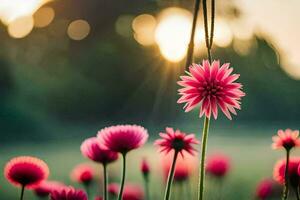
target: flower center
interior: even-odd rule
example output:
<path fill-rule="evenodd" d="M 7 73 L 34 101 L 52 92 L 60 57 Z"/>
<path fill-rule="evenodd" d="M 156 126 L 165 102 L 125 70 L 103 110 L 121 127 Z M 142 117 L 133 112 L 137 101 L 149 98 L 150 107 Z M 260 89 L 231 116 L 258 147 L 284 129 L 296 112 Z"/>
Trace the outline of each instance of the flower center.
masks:
<path fill-rule="evenodd" d="M 185 142 L 180 138 L 175 138 L 172 142 L 172 147 L 177 151 L 182 151 L 180 150 L 184 149 L 185 145 Z"/>
<path fill-rule="evenodd" d="M 219 94 L 223 88 L 220 83 L 219 81 L 213 81 L 211 82 L 204 82 L 202 86 L 199 89 L 202 93 L 203 96 L 215 96 Z"/>

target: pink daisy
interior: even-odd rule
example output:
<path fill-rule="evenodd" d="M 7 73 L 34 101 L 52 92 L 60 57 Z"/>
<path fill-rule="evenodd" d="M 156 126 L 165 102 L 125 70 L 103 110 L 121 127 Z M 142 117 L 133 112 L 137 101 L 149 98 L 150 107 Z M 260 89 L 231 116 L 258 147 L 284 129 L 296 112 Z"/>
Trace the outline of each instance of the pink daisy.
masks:
<path fill-rule="evenodd" d="M 220 154 L 216 154 L 209 157 L 208 157 L 206 165 L 206 172 L 211 175 L 217 177 L 224 177 L 228 172 L 230 168 L 230 160 L 227 156 Z"/>
<path fill-rule="evenodd" d="M 94 161 L 99 163 L 106 164 L 116 161 L 118 158 L 118 154 L 115 152 L 105 149 L 100 143 L 99 139 L 96 137 L 86 139 L 82 144 L 80 149 L 83 155 L 88 158 Z"/>
<path fill-rule="evenodd" d="M 88 164 L 83 163 L 83 164 L 76 165 L 72 171 L 70 176 L 72 180 L 79 183 L 88 184 L 93 180 L 94 176 L 94 169 Z"/>
<path fill-rule="evenodd" d="M 140 165 L 141 172 L 145 175 L 148 175 L 150 172 L 150 168 L 149 164 L 145 158 L 144 157 L 141 163 L 141 167 Z"/>
<path fill-rule="evenodd" d="M 13 184 L 13 185 L 20 186 L 24 186 L 27 188 L 32 188 L 39 185 L 39 184 L 47 178 L 49 174 L 49 170 L 47 164 L 43 161 L 37 158 L 28 156 L 19 156 L 21 157 L 16 157 L 10 160 L 6 165 L 4 170 L 4 174 L 7 180 Z"/>
<path fill-rule="evenodd" d="M 40 197 L 45 197 L 49 195 L 53 190 L 57 190 L 62 189 L 67 186 L 63 185 L 65 184 L 55 181 L 44 181 L 36 187 L 34 189 L 35 194 Z"/>
<path fill-rule="evenodd" d="M 105 128 L 99 131 L 97 136 L 100 140 L 101 144 L 103 144 L 106 149 L 124 154 L 125 153 L 129 152 L 129 151 L 140 147 L 145 144 L 148 138 L 148 134 L 146 129 L 140 126 L 134 125 L 116 125 L 118 126 L 113 126 Z"/>
<path fill-rule="evenodd" d="M 86 193 L 82 190 L 77 190 L 70 186 L 62 189 L 54 190 L 51 192 L 50 199 L 53 200 L 88 200 Z"/>
<path fill-rule="evenodd" d="M 229 67 L 229 63 L 223 64 L 221 67 L 219 61 L 215 61 L 210 65 L 209 60 L 203 60 L 202 65 L 194 64 L 189 67 L 189 71 L 186 76 L 181 76 L 181 81 L 178 81 L 178 84 L 184 88 L 178 90 L 181 96 L 177 103 L 185 103 L 184 110 L 188 112 L 195 108 L 199 104 L 201 104 L 200 113 L 200 117 L 204 115 L 209 119 L 212 113 L 215 119 L 217 119 L 218 113 L 218 106 L 223 113 L 228 117 L 226 118 L 232 119 L 230 113 L 236 114 L 235 109 L 241 109 L 240 104 L 241 97 L 245 96 L 245 93 L 241 91 L 242 85 L 239 83 L 233 82 L 239 78 L 239 74 L 231 74 L 233 69 Z"/>
<path fill-rule="evenodd" d="M 178 153 L 180 153 L 183 157 L 183 151 L 185 151 L 193 155 L 196 150 L 194 149 L 192 145 L 194 144 L 198 144 L 199 143 L 197 139 L 195 138 L 194 134 L 189 134 L 187 135 L 179 130 L 174 131 L 174 129 L 172 128 L 167 127 L 166 129 L 166 133 L 160 133 L 160 137 L 163 139 L 157 139 L 154 144 L 160 147 L 160 152 L 164 152 L 168 153 L 172 150 L 173 150 Z"/>
<path fill-rule="evenodd" d="M 293 187 L 297 187 L 299 185 L 300 177 L 298 174 L 298 167 L 300 163 L 300 157 L 291 157 L 289 161 L 288 174 L 289 181 Z M 284 184 L 285 182 L 285 173 L 286 161 L 285 159 L 281 159 L 275 164 L 273 172 L 273 176 L 274 180 L 278 182 L 280 184 Z"/>
<path fill-rule="evenodd" d="M 272 141 L 273 139 L 273 143 L 272 145 L 273 149 L 286 148 L 284 149 L 289 150 L 295 147 L 299 147 L 300 145 L 299 131 L 297 130 L 294 131 L 290 129 L 286 129 L 285 131 L 281 130 L 278 131 L 278 136 L 273 136 Z"/>

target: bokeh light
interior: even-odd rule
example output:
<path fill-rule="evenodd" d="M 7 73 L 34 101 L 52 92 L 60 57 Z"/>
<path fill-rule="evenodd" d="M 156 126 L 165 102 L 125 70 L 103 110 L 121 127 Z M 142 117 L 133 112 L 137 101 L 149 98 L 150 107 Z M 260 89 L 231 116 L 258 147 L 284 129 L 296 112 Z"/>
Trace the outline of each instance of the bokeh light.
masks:
<path fill-rule="evenodd" d="M 151 45 L 155 43 L 154 34 L 156 26 L 156 18 L 151 15 L 147 14 L 143 14 L 138 16 L 133 20 L 132 25 L 132 27 L 134 31 L 134 37 L 139 44 L 146 46 Z"/>
<path fill-rule="evenodd" d="M 233 34 L 230 28 L 227 23 L 223 20 L 217 20 L 215 24 L 215 34 L 214 32 L 215 37 L 214 41 L 217 46 L 221 47 L 225 47 L 229 46 L 232 42 L 233 38 Z"/>
<path fill-rule="evenodd" d="M 68 31 L 67 31 L 70 38 L 74 40 L 81 40 L 87 37 L 90 32 L 90 26 L 88 22 L 84 20 L 80 19 L 81 20 L 76 20 L 70 23 L 68 27 Z"/>
<path fill-rule="evenodd" d="M 118 34 L 124 37 L 131 37 L 132 33 L 131 24 L 134 18 L 132 15 L 122 15 L 120 16 L 119 16 L 115 24 L 115 29 Z"/>
<path fill-rule="evenodd" d="M 8 32 L 11 37 L 16 38 L 22 38 L 28 35 L 32 30 L 34 25 L 34 21 L 32 16 L 26 16 L 24 17 L 20 17 L 16 19 L 12 22 L 9 24 L 8 28 Z"/>
<path fill-rule="evenodd" d="M 55 16 L 55 12 L 53 8 L 49 7 L 42 7 L 33 15 L 34 19 L 34 26 L 37 27 L 42 28 L 48 26 L 53 20 Z"/>
<path fill-rule="evenodd" d="M 25 16 L 32 16 L 34 12 L 40 8 L 43 5 L 52 0 L 25 0 L 27 1 L 21 0 L 0 0 L 0 19 L 4 24 L 8 25 L 18 19 Z"/>
<path fill-rule="evenodd" d="M 168 8 L 163 11 L 160 16 L 160 19 L 155 32 L 155 39 L 163 56 L 168 60 L 172 62 L 179 62 L 185 57 L 189 40 L 189 34 L 191 27 L 192 14 L 188 11 L 184 9 L 173 7 L 175 8 Z"/>

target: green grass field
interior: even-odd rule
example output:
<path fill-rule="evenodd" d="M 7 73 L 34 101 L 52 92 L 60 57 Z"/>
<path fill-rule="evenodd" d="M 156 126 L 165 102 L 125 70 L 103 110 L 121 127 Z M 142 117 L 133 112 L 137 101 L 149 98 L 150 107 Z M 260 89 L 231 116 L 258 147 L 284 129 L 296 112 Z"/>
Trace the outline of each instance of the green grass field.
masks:
<path fill-rule="evenodd" d="M 251 128 L 239 127 L 232 133 L 229 128 L 225 129 L 217 128 L 212 130 L 210 134 L 209 141 L 208 154 L 215 152 L 220 152 L 230 156 L 232 161 L 232 169 L 221 186 L 211 180 L 207 180 L 207 190 L 206 194 L 208 200 L 218 199 L 231 200 L 248 200 L 253 199 L 253 195 L 257 182 L 263 178 L 272 176 L 273 165 L 277 159 L 283 156 L 284 151 L 273 151 L 271 148 L 271 137 L 274 132 L 273 128 L 268 128 L 264 129 L 255 127 Z M 7 161 L 12 157 L 20 155 L 31 155 L 39 157 L 47 162 L 51 172 L 50 179 L 62 181 L 67 184 L 71 184 L 80 187 L 70 181 L 69 174 L 74 165 L 83 162 L 90 162 L 82 157 L 79 148 L 83 138 L 76 138 L 69 140 L 54 141 L 46 143 L 29 143 L 17 145 L 2 146 L 0 150 L 0 165 L 2 169 Z M 163 181 L 160 166 L 159 152 L 151 144 L 153 140 L 151 139 L 146 146 L 129 154 L 127 181 L 142 184 L 142 178 L 139 172 L 139 166 L 142 156 L 148 157 L 152 167 L 151 188 L 153 199 L 161 199 L 160 197 L 163 193 Z M 4 178 L 2 174 L 0 177 L 0 199 L 7 200 L 18 199 L 19 192 L 18 188 L 12 187 Z M 196 192 L 195 188 L 197 185 L 197 174 L 194 174 L 189 183 L 194 192 L 187 192 L 187 187 L 182 193 L 179 186 L 174 187 L 178 194 L 174 195 L 174 199 L 186 199 L 181 196 L 189 195 L 195 196 Z M 120 171 L 118 162 L 110 166 L 110 172 L 114 177 L 118 177 Z M 36 199 L 29 190 L 25 194 L 25 199 Z M 94 185 L 94 192 L 99 191 L 98 187 Z M 100 166 L 96 166 L 100 172 Z"/>

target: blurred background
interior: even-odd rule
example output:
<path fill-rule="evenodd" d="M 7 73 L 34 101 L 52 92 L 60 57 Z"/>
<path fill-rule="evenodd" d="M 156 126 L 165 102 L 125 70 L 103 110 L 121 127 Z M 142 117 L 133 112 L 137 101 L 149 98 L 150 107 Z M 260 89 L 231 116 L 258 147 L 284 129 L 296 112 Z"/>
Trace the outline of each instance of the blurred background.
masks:
<path fill-rule="evenodd" d="M 66 171 L 82 160 L 78 146 L 84 138 L 95 135 L 98 130 L 107 125 L 126 123 L 141 124 L 149 130 L 152 139 L 167 126 L 173 126 L 188 132 L 200 133 L 203 119 L 199 119 L 197 111 L 185 114 L 181 105 L 177 105 L 177 82 L 179 75 L 184 73 L 185 56 L 190 34 L 194 1 L 190 0 L 91 0 L 87 1 L 79 0 L 0 0 L 0 136 L 1 167 L 12 156 L 27 154 L 39 156 L 46 160 L 53 169 L 54 178 L 68 179 L 68 174 L 62 173 L 60 160 L 66 162 Z M 239 82 L 243 83 L 247 95 L 242 101 L 242 109 L 232 122 L 222 117 L 212 123 L 210 151 L 220 151 L 229 154 L 236 165 L 236 173 L 231 183 L 242 188 L 237 199 L 250 199 L 255 184 L 263 176 L 271 176 L 273 163 L 280 154 L 270 151 L 271 137 L 280 128 L 298 129 L 300 117 L 300 54 L 299 1 L 291 0 L 287 3 L 283 1 L 265 0 L 218 0 L 213 58 L 230 63 L 241 76 Z M 201 10 L 199 17 L 196 34 L 195 62 L 200 62 L 206 55 Z M 0 192 L 15 190 L 0 177 Z M 6 199 L 12 199 L 13 193 L 5 192 Z M 157 152 L 150 146 L 151 150 L 150 156 Z M 249 174 L 249 170 L 256 170 Z M 58 153 L 61 159 L 57 159 Z"/>

